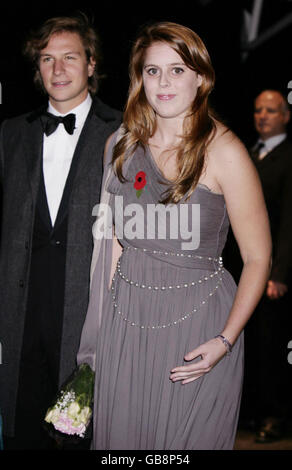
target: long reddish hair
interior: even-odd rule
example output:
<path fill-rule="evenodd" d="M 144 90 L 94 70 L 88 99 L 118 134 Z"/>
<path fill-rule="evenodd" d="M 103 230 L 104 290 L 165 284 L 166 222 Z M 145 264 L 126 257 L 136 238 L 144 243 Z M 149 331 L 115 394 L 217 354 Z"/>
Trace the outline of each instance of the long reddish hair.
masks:
<path fill-rule="evenodd" d="M 123 136 L 114 148 L 113 159 L 114 168 L 120 181 L 125 181 L 122 171 L 123 164 L 126 155 L 133 152 L 139 144 L 145 147 L 148 143 L 150 137 L 154 135 L 157 125 L 155 112 L 149 104 L 145 95 L 142 75 L 146 51 L 154 42 L 162 42 L 168 44 L 173 50 L 177 52 L 187 66 L 201 75 L 203 79 L 189 113 L 184 120 L 183 136 L 180 144 L 177 148 L 177 157 L 178 177 L 170 184 L 162 203 L 177 203 L 185 195 L 190 196 L 198 182 L 204 167 L 204 159 L 207 146 L 214 136 L 215 128 L 214 114 L 210 109 L 208 102 L 208 97 L 214 86 L 215 76 L 208 52 L 203 42 L 198 35 L 188 28 L 178 24 L 167 22 L 160 22 L 145 27 L 138 36 L 132 49 L 130 63 L 130 84 L 128 98 L 124 115 L 124 132 Z"/>

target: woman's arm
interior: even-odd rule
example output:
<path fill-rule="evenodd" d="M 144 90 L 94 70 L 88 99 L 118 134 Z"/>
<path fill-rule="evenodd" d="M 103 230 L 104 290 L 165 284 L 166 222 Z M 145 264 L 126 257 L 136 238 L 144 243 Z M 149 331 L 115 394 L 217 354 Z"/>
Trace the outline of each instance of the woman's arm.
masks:
<path fill-rule="evenodd" d="M 232 228 L 240 250 L 244 265 L 233 305 L 223 330 L 217 333 L 222 335 L 233 345 L 253 312 L 264 290 L 270 272 L 271 262 L 271 238 L 268 218 L 261 186 L 257 173 L 244 146 L 234 135 L 228 132 L 216 140 L 210 150 L 208 161 L 208 173 L 213 175 L 224 196 Z M 171 372 L 171 381 L 183 380 L 183 384 L 194 380 L 212 369 L 217 362 L 226 354 L 227 350 L 220 338 L 214 338 L 188 353 L 184 359 L 190 361 L 201 355 L 202 360 L 195 364 L 174 368 Z"/>
<path fill-rule="evenodd" d="M 271 252 L 272 248 L 269 221 L 259 178 L 255 168 L 245 148 L 238 139 L 228 133 L 223 139 L 222 145 L 218 145 L 216 159 L 214 154 L 212 161 L 215 167 L 218 182 L 224 195 L 232 228 L 239 247 L 243 263 L 243 268 L 234 302 L 228 319 L 224 329 L 221 334 L 227 338 L 233 345 L 253 312 L 265 288 L 271 270 Z"/>

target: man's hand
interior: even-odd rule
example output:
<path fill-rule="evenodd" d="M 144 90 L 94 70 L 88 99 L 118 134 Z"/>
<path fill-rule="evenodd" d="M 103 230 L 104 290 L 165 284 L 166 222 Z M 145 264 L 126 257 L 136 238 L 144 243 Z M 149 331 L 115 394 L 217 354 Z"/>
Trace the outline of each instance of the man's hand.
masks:
<path fill-rule="evenodd" d="M 286 284 L 276 281 L 269 280 L 267 286 L 266 290 L 266 294 L 271 300 L 278 299 L 284 295 L 288 290 L 288 286 Z"/>

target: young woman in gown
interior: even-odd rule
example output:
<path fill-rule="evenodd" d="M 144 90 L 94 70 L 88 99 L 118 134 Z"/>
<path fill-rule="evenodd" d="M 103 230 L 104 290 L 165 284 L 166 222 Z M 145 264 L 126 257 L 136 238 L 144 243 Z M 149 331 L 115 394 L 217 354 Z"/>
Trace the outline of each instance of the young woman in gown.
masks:
<path fill-rule="evenodd" d="M 206 48 L 199 37 L 191 30 L 178 24 L 164 22 L 143 28 L 133 47 L 130 66 L 131 85 L 122 128 L 109 139 L 106 152 L 103 190 L 98 221 L 103 220 L 104 208 L 109 206 L 108 234 L 114 232 L 115 236 L 101 236 L 103 223 L 95 226 L 95 247 L 92 264 L 91 297 L 78 356 L 78 363 L 88 362 L 96 372 L 92 449 L 232 449 L 236 432 L 243 376 L 243 329 L 263 292 L 269 274 L 271 245 L 268 220 L 259 179 L 244 147 L 237 137 L 215 118 L 208 106 L 208 96 L 214 85 L 214 74 Z M 237 290 L 232 277 L 224 268 L 220 257 L 227 235 L 229 219 L 239 245 L 244 266 Z M 159 204 L 158 217 L 149 210 Z M 188 227 L 183 226 L 188 214 Z M 186 234 L 193 238 L 186 243 Z"/>

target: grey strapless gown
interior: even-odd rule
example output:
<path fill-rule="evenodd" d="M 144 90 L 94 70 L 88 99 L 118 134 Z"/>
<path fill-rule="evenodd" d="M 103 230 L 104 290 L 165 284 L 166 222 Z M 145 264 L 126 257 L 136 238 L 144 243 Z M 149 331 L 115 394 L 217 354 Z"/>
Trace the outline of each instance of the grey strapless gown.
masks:
<path fill-rule="evenodd" d="M 114 279 L 111 290 L 107 291 L 104 301 L 102 322 L 98 336 L 96 363 L 96 398 L 94 414 L 94 426 L 93 449 L 139 449 L 150 450 L 232 449 L 236 433 L 240 402 L 243 372 L 243 333 L 238 339 L 231 354 L 225 357 L 208 373 L 193 382 L 183 385 L 179 381 L 174 383 L 169 379 L 171 368 L 185 364 L 184 355 L 215 336 L 223 330 L 233 302 L 236 286 L 230 274 L 218 262 L 226 239 L 229 223 L 224 197 L 199 184 L 188 201 L 179 204 L 200 204 L 200 235 L 200 246 L 195 250 L 182 250 L 182 238 L 172 239 L 169 228 L 164 239 L 153 239 L 131 238 L 130 217 L 124 217 L 125 236 L 120 241 L 124 248 Z M 165 187 L 165 182 L 148 149 L 144 151 L 140 146 L 131 161 L 126 174 L 128 182 L 122 184 L 114 176 L 106 189 L 115 196 L 123 196 L 123 206 L 130 204 L 139 204 L 143 209 L 131 231 L 146 229 L 147 204 L 158 204 Z M 135 177 L 140 170 L 146 174 L 146 184 L 139 198 L 134 187 Z M 120 209 L 114 218 L 121 217 Z"/>

